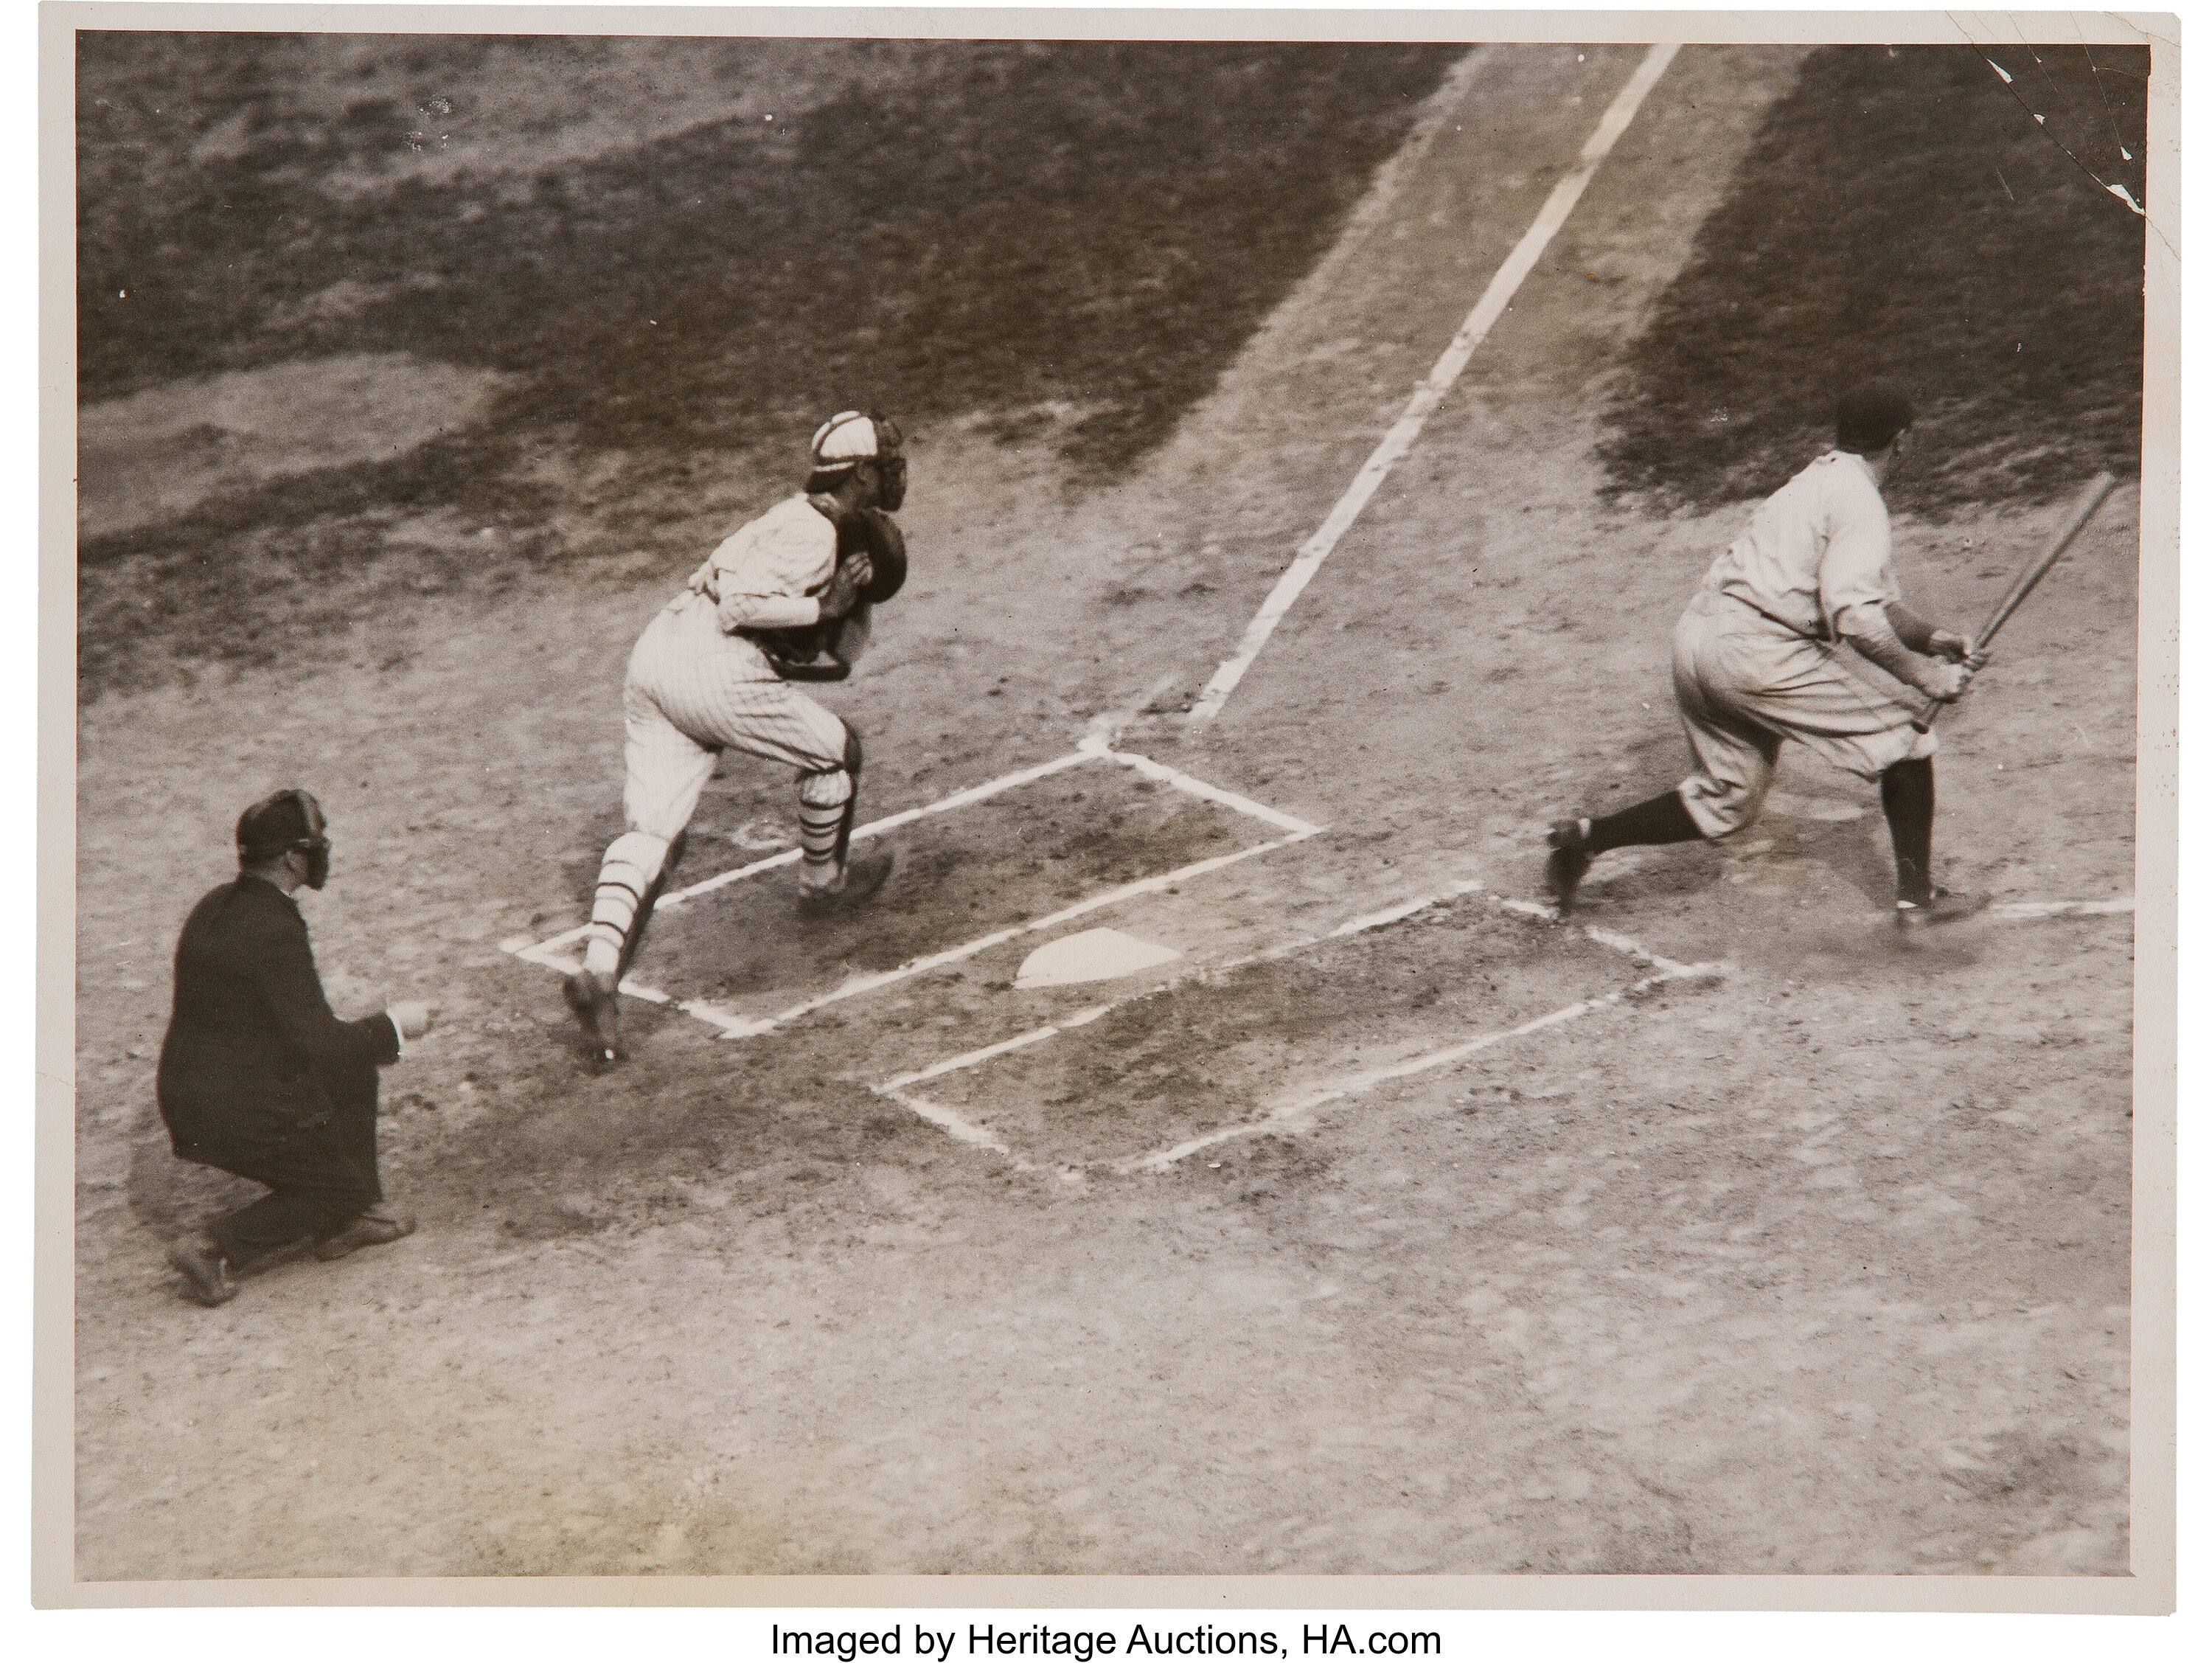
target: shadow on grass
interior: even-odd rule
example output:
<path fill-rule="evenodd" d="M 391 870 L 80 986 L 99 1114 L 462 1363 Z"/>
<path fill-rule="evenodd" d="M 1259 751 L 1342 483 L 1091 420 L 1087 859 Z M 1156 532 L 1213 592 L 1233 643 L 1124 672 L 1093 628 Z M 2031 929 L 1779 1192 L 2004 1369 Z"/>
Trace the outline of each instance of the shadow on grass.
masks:
<path fill-rule="evenodd" d="M 240 613 L 335 548 L 469 496 L 497 508 L 501 470 L 531 469 L 542 509 L 545 480 L 616 471 L 596 527 L 615 543 L 667 520 L 641 481 L 679 478 L 699 454 L 787 458 L 827 409 L 877 404 L 909 424 L 994 413 L 1018 439 L 1021 411 L 1048 404 L 1084 412 L 1052 432 L 1077 478 L 1109 478 L 1158 442 L 1322 251 L 1459 46 L 951 42 L 915 56 L 905 78 L 834 94 L 784 122 L 722 119 L 515 176 L 386 177 L 375 170 L 411 119 L 390 97 L 289 99 L 269 36 L 113 34 L 79 36 L 80 395 L 93 399 L 191 375 L 341 353 L 390 351 L 522 374 L 475 446 L 441 445 L 402 463 L 326 472 L 204 506 L 179 523 L 88 546 L 83 662 L 87 691 L 131 678 L 157 636 L 216 658 L 266 659 L 272 648 Z M 483 41 L 394 38 L 428 83 L 466 88 Z M 126 566 L 164 585 L 155 608 L 105 593 Z M 729 43 L 700 42 L 702 66 L 735 76 Z"/>
<path fill-rule="evenodd" d="M 1937 516 L 2001 500 L 2063 496 L 2099 466 L 2132 475 L 2140 455 L 2145 222 L 2084 172 L 1976 52 L 1962 47 L 1835 46 L 1810 54 L 1795 92 L 1773 108 L 1753 150 L 1632 351 L 1601 448 L 1615 493 L 1649 493 L 1661 506 L 1708 509 L 1771 491 L 1826 442 L 1838 386 L 1868 372 L 1901 377 L 1921 410 L 1912 452 L 1891 492 L 1893 506 Z M 2075 47 L 2016 78 L 2088 161 L 2140 182 L 2148 53 L 2136 49 Z"/>

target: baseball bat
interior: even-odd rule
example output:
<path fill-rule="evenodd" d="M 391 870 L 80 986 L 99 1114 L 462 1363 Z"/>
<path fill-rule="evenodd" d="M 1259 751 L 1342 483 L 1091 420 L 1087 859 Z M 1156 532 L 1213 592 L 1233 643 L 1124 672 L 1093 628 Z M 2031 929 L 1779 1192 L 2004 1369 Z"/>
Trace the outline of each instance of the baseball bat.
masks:
<path fill-rule="evenodd" d="M 2063 524 L 2044 550 L 2021 570 L 1974 638 L 1970 650 L 1977 653 L 1985 649 L 2006 622 L 2067 551 L 2118 483 L 2112 473 L 2101 471 L 2086 487 Z M 1945 702 L 1929 697 L 1911 724 L 1916 732 L 1926 733 Z"/>

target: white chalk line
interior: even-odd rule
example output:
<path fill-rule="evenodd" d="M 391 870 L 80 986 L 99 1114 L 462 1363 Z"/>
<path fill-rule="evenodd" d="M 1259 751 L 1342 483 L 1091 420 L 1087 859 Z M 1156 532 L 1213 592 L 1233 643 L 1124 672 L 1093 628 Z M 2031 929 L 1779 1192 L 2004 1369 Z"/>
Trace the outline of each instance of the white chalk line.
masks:
<path fill-rule="evenodd" d="M 1585 927 L 1582 932 L 1592 941 L 1630 953 L 1655 966 L 1660 972 L 1608 996 L 1577 1002 L 1511 1029 L 1483 1035 L 1400 1063 L 1306 1089 L 1301 1095 L 1279 1102 L 1263 1118 L 1224 1128 L 1116 1165 L 1116 1171 L 1160 1171 L 1192 1154 L 1230 1140 L 1276 1129 L 1318 1108 L 1400 1078 L 1446 1066 L 1498 1045 L 1572 1020 L 1643 995 L 1668 982 L 1711 980 L 1726 972 L 1720 963 L 1685 965 L 1651 953 L 1629 937 Z M 2014 903 L 1990 910 L 1996 917 L 2022 920 L 2132 913 L 2133 899 Z M 1523 915 L 1558 919 L 1557 908 L 1537 904 L 1500 900 L 1500 905 Z"/>
<path fill-rule="evenodd" d="M 1310 823 L 1268 807 L 1246 797 L 1211 784 L 1137 753 L 1114 750 L 1103 736 L 1086 736 L 1079 748 L 1087 752 L 1116 762 L 1147 777 L 1185 793 L 1267 823 L 1280 830 L 1310 835 L 1321 828 Z"/>
<path fill-rule="evenodd" d="M 1097 751 L 1079 749 L 1031 767 L 1013 772 L 915 808 L 904 811 L 854 828 L 851 835 L 854 841 L 870 838 L 924 817 L 964 807 L 1097 758 Z M 796 846 L 658 898 L 654 911 L 677 908 L 696 898 L 760 873 L 798 862 L 803 851 Z M 555 961 L 544 955 L 584 936 L 590 928 L 587 923 L 526 947 L 507 949 L 518 957 L 570 970 L 575 968 L 574 961 Z"/>
<path fill-rule="evenodd" d="M 949 1074 L 970 1069 L 1011 1052 L 1040 1044 L 1097 1020 L 1117 1009 L 1193 986 L 1218 982 L 1240 971 L 1280 959 L 1328 942 L 1394 923 L 1438 905 L 1485 891 L 1480 881 L 1462 880 L 1437 891 L 1353 917 L 1322 934 L 1302 937 L 1252 953 L 1185 971 L 1156 984 L 999 1042 L 939 1060 L 921 1069 L 893 1076 L 870 1089 L 913 1108 L 904 1088 Z M 1715 974 L 1714 965 L 1685 965 L 1650 952 L 1633 939 L 1618 933 L 1577 927 L 1586 939 L 1655 968 L 1660 974 L 1614 995 L 1570 1007 L 1504 1035 L 1486 1038 L 1475 1049 L 1613 1003 L 1664 981 Z M 1491 898 L 1502 910 L 1557 923 L 1556 909 L 1492 893 Z M 944 1105 L 931 1103 L 927 1118 L 940 1124 L 960 1117 Z M 1245 1135 L 1243 1129 L 1224 1129 L 1193 1144 L 1196 1148 L 1220 1137 Z M 1115 1170 L 1135 1171 L 1134 1163 L 1124 1161 Z M 1152 1158 L 1135 1157 L 1137 1165 Z"/>
<path fill-rule="evenodd" d="M 1020 936 L 1040 931 L 1140 895 L 1156 892 L 1175 885 L 1305 840 L 1321 829 L 1298 832 L 1128 883 L 1070 905 L 1044 917 L 1021 923 L 908 962 L 893 969 L 854 978 L 837 988 L 766 1017 L 753 1019 L 701 1002 L 688 1002 L 678 1008 L 724 1028 L 726 1037 L 745 1037 L 765 1033 L 827 1006 L 964 959 Z"/>
<path fill-rule="evenodd" d="M 1471 358 L 1575 206 L 1592 178 L 1678 50 L 1674 44 L 1654 45 L 1614 100 L 1581 151 L 1580 164 L 1555 186 L 1533 223 L 1491 281 L 1448 346 L 1316 533 L 1303 545 L 1248 626 L 1236 652 L 1219 666 L 1188 714 L 1186 732 L 1194 731 L 1212 721 L 1291 607 L 1398 462 L 1403 460 Z"/>
<path fill-rule="evenodd" d="M 2132 914 L 2136 908 L 2133 898 L 2100 901 L 2026 902 L 2001 904 L 1988 909 L 1990 917 L 2005 920 L 2037 920 L 2057 917 Z"/>
<path fill-rule="evenodd" d="M 1664 984 L 1683 979 L 1709 979 L 1724 973 L 1718 964 L 1681 966 L 1650 976 L 1612 994 L 1578 1001 L 1510 1029 L 1483 1034 L 1405 1061 L 1307 1088 L 1291 1099 L 1281 1100 L 1261 1118 L 1218 1129 L 1168 1148 L 1115 1163 L 1117 1172 L 1162 1171 L 1193 1154 L 1231 1140 L 1278 1129 L 1323 1106 L 1395 1080 L 1450 1065 L 1483 1051 L 1641 996 Z"/>
<path fill-rule="evenodd" d="M 892 1077 L 872 1089 L 886 1092 L 952 1072 L 971 1069 L 1007 1052 L 1036 1044 L 1089 1024 L 1127 1005 L 1157 997 L 1191 985 L 1210 983 L 1256 965 L 1274 961 L 1331 940 L 1393 923 L 1438 903 L 1481 888 L 1479 883 L 1463 880 L 1443 891 L 1350 920 L 1323 935 L 1302 937 L 1255 953 L 1186 970 L 1151 986 L 1000 1042 L 938 1061 L 922 1069 Z"/>
<path fill-rule="evenodd" d="M 1006 940 L 1249 857 L 1304 840 L 1325 829 L 1136 753 L 1114 750 L 1105 732 L 1087 734 L 1073 752 L 857 828 L 853 839 L 872 837 L 929 815 L 969 805 L 1077 765 L 1095 761 L 1109 761 L 1180 792 L 1286 832 L 1290 836 L 1122 886 L 1053 915 L 874 976 L 855 978 L 831 993 L 767 1018 L 749 1018 L 710 1001 L 678 1001 L 665 991 L 625 978 L 619 991 L 655 1004 L 669 1005 L 735 1038 L 764 1033 L 822 1006 L 985 950 Z M 500 946 L 514 956 L 568 975 L 580 970 L 580 960 L 559 951 L 587 934 L 587 923 L 533 943 L 508 941 Z M 672 908 L 763 871 L 794 862 L 801 853 L 796 847 L 659 897 L 654 910 Z"/>
<path fill-rule="evenodd" d="M 1018 1165 L 1027 1168 L 1030 1164 L 1013 1155 L 1005 1143 L 945 1106 L 914 1094 L 880 1085 L 872 1089 L 943 1130 L 956 1140 L 1016 1159 Z"/>

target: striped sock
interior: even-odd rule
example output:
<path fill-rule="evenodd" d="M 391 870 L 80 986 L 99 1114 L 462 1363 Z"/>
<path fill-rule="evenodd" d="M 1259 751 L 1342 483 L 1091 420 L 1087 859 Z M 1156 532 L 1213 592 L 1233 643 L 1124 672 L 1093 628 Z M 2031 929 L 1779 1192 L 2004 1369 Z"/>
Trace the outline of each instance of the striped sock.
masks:
<path fill-rule="evenodd" d="M 851 775 L 842 769 L 803 776 L 799 783 L 802 859 L 801 882 L 810 893 L 830 893 L 842 887 L 844 875 L 843 866 L 838 856 L 839 835 L 855 789 Z"/>
<path fill-rule="evenodd" d="M 617 839 L 608 849 L 603 861 L 586 943 L 584 968 L 600 975 L 616 972 L 641 900 L 659 868 L 669 845 L 668 840 L 632 830 Z"/>

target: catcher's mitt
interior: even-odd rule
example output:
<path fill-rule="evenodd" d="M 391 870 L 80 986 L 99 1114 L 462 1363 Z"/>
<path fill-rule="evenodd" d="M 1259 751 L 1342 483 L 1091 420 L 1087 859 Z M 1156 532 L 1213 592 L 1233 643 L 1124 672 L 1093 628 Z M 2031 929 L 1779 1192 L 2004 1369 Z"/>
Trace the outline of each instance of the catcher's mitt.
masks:
<path fill-rule="evenodd" d="M 866 554 L 871 564 L 872 577 L 860 594 L 870 605 L 880 605 L 895 597 L 906 580 L 908 563 L 904 536 L 894 518 L 880 509 L 868 509 L 848 516 L 839 526 L 837 550 L 840 564 L 858 554 Z"/>
<path fill-rule="evenodd" d="M 871 576 L 859 593 L 854 613 L 890 600 L 902 588 L 908 571 L 904 539 L 895 520 L 881 510 L 865 509 L 838 521 L 837 559 L 841 570 L 866 557 Z M 850 673 L 850 661 L 840 649 L 851 615 L 807 626 L 745 631 L 764 651 L 779 676 L 789 680 L 840 681 Z"/>

